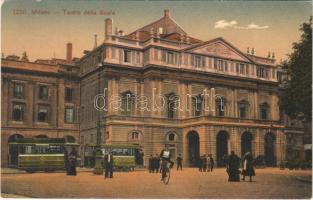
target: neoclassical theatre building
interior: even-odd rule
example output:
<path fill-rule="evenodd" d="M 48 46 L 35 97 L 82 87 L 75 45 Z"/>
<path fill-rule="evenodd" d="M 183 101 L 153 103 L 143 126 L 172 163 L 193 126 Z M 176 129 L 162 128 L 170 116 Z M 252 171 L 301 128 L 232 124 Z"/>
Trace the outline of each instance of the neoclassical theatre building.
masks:
<path fill-rule="evenodd" d="M 249 150 L 255 156 L 264 155 L 267 166 L 274 166 L 285 160 L 288 139 L 285 133 L 285 127 L 281 121 L 278 104 L 279 76 L 277 76 L 278 68 L 273 54 L 264 57 L 256 56 L 253 49 L 243 52 L 224 39 L 218 38 L 202 41 L 189 35 L 172 19 L 169 10 L 165 10 L 162 18 L 128 34 L 117 28 L 113 28 L 113 19 L 106 19 L 104 41 L 98 46 L 96 38 L 93 50 L 84 51 L 84 56 L 78 59 L 72 59 L 72 44 L 67 44 L 67 56 L 65 60 L 38 60 L 31 62 L 24 58 L 20 59 L 12 56 L 2 59 L 2 86 L 1 157 L 2 165 L 16 165 L 16 153 L 7 144 L 19 137 L 62 137 L 80 143 L 80 156 L 86 165 L 90 164 L 92 153 L 89 146 L 98 143 L 105 144 L 135 144 L 143 153 L 143 164 L 147 166 L 148 156 L 158 154 L 168 144 L 174 159 L 181 153 L 185 166 L 195 166 L 199 157 L 204 154 L 211 154 L 218 166 L 223 165 L 223 156 L 233 151 L 240 156 Z M 301 130 L 296 129 L 298 134 L 301 148 Z"/>
<path fill-rule="evenodd" d="M 277 69 L 274 56 L 262 57 L 254 55 L 254 50 L 244 53 L 223 38 L 217 38 L 206 41 L 202 41 L 189 35 L 172 19 L 169 10 L 165 10 L 163 18 L 127 34 L 117 28 L 113 29 L 113 19 L 105 19 L 105 38 L 103 43 L 84 55 L 76 64 L 80 67 L 81 107 L 80 139 L 82 147 L 97 142 L 97 122 L 100 118 L 101 143 L 113 144 L 118 143 L 135 144 L 143 150 L 145 164 L 150 155 L 159 153 L 168 144 L 174 158 L 181 153 L 185 165 L 194 166 L 201 155 L 211 153 L 217 165 L 223 165 L 223 156 L 233 150 L 240 156 L 249 150 L 254 156 L 265 155 L 266 165 L 276 165 L 285 159 L 286 139 L 280 119 L 278 104 L 278 90 Z M 100 93 L 104 95 L 95 102 L 95 95 Z M 103 109 L 100 113 L 95 109 L 95 105 Z M 100 106 L 101 99 L 105 99 Z"/>

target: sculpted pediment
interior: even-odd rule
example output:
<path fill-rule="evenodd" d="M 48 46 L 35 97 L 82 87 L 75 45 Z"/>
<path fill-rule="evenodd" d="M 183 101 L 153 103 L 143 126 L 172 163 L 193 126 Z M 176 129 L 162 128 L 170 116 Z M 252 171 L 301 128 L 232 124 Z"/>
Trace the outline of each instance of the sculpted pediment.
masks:
<path fill-rule="evenodd" d="M 216 41 L 210 42 L 194 48 L 189 50 L 189 52 L 191 52 L 209 55 L 213 56 L 222 57 L 229 59 L 233 59 L 236 60 L 249 62 L 249 59 L 242 53 L 238 50 L 229 45 L 222 40 L 218 40 Z"/>

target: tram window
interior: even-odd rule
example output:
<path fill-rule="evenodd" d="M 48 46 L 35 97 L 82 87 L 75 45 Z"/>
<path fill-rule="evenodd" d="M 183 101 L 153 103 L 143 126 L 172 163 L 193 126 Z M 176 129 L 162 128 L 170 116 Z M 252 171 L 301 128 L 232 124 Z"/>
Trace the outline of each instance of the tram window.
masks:
<path fill-rule="evenodd" d="M 25 154 L 31 154 L 32 152 L 32 146 L 25 146 Z"/>

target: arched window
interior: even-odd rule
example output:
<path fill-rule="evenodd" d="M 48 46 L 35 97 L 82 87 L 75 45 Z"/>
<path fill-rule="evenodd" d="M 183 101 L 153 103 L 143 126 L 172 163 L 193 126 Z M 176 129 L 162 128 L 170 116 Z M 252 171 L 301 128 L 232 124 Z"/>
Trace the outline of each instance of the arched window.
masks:
<path fill-rule="evenodd" d="M 171 93 L 167 95 L 167 117 L 171 119 L 173 119 L 174 118 L 176 113 L 175 111 L 177 110 L 179 101 L 179 97 L 173 93 Z"/>
<path fill-rule="evenodd" d="M 166 136 L 166 141 L 170 142 L 174 142 L 177 141 L 178 137 L 177 139 L 177 134 L 173 131 L 171 131 L 167 133 Z"/>
<path fill-rule="evenodd" d="M 194 116 L 200 116 L 202 112 L 203 96 L 200 94 L 192 98 L 193 104 L 193 112 Z"/>
<path fill-rule="evenodd" d="M 260 119 L 264 120 L 268 120 L 269 105 L 265 102 L 265 103 L 260 104 Z"/>
<path fill-rule="evenodd" d="M 221 97 L 220 96 L 216 97 L 216 115 L 219 116 L 225 116 L 226 101 L 225 97 Z"/>
<path fill-rule="evenodd" d="M 122 100 L 121 104 L 122 110 L 122 114 L 127 115 L 131 115 L 132 113 L 134 101 L 134 95 L 129 91 L 127 91 L 121 94 L 121 100 Z"/>
<path fill-rule="evenodd" d="M 175 141 L 175 134 L 174 133 L 170 133 L 168 137 L 168 140 L 171 141 Z"/>
<path fill-rule="evenodd" d="M 134 141 L 135 140 L 139 139 L 139 133 L 137 132 L 132 132 L 131 137 Z"/>
<path fill-rule="evenodd" d="M 242 118 L 247 118 L 248 116 L 249 105 L 248 101 L 244 100 L 243 100 L 239 102 L 238 101 L 238 105 L 239 117 Z"/>

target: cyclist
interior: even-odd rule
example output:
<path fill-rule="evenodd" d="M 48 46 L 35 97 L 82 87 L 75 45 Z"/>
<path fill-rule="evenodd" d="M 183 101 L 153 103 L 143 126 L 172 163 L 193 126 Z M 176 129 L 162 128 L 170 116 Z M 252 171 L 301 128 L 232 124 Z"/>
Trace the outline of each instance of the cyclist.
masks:
<path fill-rule="evenodd" d="M 170 168 L 172 168 L 174 164 L 175 163 L 171 161 L 171 155 L 170 151 L 167 144 L 166 146 L 165 144 L 165 149 L 162 150 L 160 154 L 161 162 L 162 160 L 161 166 L 162 176 L 161 180 L 163 180 L 166 176 L 166 172 L 167 164 L 169 161 L 170 165 Z"/>

